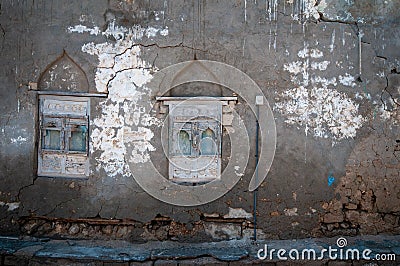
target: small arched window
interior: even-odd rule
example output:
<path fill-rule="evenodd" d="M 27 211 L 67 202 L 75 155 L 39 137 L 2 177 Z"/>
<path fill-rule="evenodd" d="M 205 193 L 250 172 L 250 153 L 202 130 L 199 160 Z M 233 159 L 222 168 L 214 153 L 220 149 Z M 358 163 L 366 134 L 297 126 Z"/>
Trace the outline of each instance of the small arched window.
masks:
<path fill-rule="evenodd" d="M 169 166 L 169 179 L 179 183 L 204 183 L 221 177 L 221 156 L 222 116 L 222 107 L 225 103 L 225 100 L 196 98 L 196 97 L 188 99 L 179 97 L 168 97 L 164 100 L 168 108 L 168 135 L 163 138 L 168 138 Z"/>
<path fill-rule="evenodd" d="M 201 139 L 200 149 L 201 155 L 215 155 L 217 151 L 217 146 L 216 139 L 214 131 L 209 128 L 208 128 L 202 132 Z"/>
<path fill-rule="evenodd" d="M 178 134 L 178 154 L 181 155 L 191 155 L 191 143 L 189 133 L 184 130 L 180 130 Z"/>
<path fill-rule="evenodd" d="M 88 146 L 89 112 L 90 102 L 88 98 L 84 97 L 39 95 L 39 111 L 40 141 L 38 147 L 38 176 L 85 178 L 89 176 L 89 150 Z"/>

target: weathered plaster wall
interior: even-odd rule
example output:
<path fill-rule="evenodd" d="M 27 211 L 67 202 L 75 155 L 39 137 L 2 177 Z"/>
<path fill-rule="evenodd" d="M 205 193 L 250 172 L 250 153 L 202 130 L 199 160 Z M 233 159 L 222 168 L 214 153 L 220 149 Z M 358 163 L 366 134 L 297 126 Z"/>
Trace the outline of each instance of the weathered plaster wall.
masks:
<path fill-rule="evenodd" d="M 0 135 L 0 234 L 27 234 L 69 237 L 125 238 L 135 241 L 153 239 L 185 239 L 191 241 L 251 237 L 253 196 L 247 189 L 256 164 L 252 155 L 243 177 L 231 191 L 216 201 L 197 207 L 175 207 L 152 198 L 137 185 L 128 166 L 127 157 L 137 164 L 162 157 L 159 135 L 162 116 L 150 111 L 157 89 L 146 86 L 157 71 L 173 64 L 194 59 L 215 60 L 234 66 L 247 74 L 260 86 L 273 109 L 277 130 L 277 145 L 275 157 L 267 179 L 259 189 L 257 218 L 260 238 L 285 238 L 327 235 L 393 233 L 399 233 L 400 198 L 399 129 L 399 79 L 400 65 L 399 12 L 400 4 L 396 1 L 336 1 L 323 0 L 204 1 L 1 1 L 0 26 L 1 62 Z M 36 82 L 42 90 L 50 86 L 71 91 L 107 92 L 109 97 L 91 99 L 90 158 L 90 177 L 86 180 L 36 177 L 38 131 Z M 245 121 L 253 155 L 255 142 L 255 118 L 243 101 L 234 107 Z M 75 65 L 69 73 L 78 75 L 69 82 L 62 66 Z M 127 155 L 126 142 L 134 143 L 133 153 Z"/>

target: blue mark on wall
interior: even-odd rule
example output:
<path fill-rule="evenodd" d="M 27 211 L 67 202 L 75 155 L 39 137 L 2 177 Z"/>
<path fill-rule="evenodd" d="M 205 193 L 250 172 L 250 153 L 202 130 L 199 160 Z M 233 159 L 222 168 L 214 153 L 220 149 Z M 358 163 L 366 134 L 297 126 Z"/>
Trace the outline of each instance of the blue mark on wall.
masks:
<path fill-rule="evenodd" d="M 332 186 L 333 182 L 334 184 L 335 179 L 333 175 L 332 174 L 331 172 L 328 177 L 328 186 Z"/>

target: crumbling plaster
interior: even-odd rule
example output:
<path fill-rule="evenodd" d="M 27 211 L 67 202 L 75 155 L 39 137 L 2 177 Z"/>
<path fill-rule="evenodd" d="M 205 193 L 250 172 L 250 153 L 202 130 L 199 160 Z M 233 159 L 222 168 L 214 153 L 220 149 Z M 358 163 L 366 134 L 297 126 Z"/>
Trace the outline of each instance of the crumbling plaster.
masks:
<path fill-rule="evenodd" d="M 0 111 L 0 232 L 18 234 L 20 223 L 23 233 L 74 235 L 82 236 L 84 226 L 74 229 L 70 221 L 61 222 L 59 228 L 44 230 L 36 223 L 36 230 L 26 230 L 32 224 L 18 221 L 19 217 L 32 215 L 66 219 L 90 218 L 105 219 L 131 219 L 134 223 L 131 228 L 116 227 L 116 232 L 127 230 L 137 239 L 164 239 L 181 234 L 192 235 L 195 239 L 244 237 L 251 228 L 252 194 L 246 190 L 256 162 L 251 160 L 241 181 L 227 194 L 215 202 L 194 208 L 173 207 L 150 197 L 135 182 L 125 160 L 125 141 L 133 141 L 137 144 L 131 157 L 138 162 L 152 159 L 150 154 L 160 152 L 160 144 L 155 133 L 161 121 L 154 115 L 144 115 L 152 108 L 150 100 L 157 90 L 145 86 L 155 72 L 172 64 L 197 58 L 227 63 L 246 73 L 260 86 L 274 110 L 278 136 L 276 155 L 267 179 L 258 191 L 258 224 L 260 236 L 273 238 L 308 237 L 322 234 L 397 233 L 399 225 L 399 196 L 392 190 L 398 188 L 399 164 L 397 152 L 399 131 L 399 54 L 398 3 L 394 1 L 374 1 L 364 6 L 355 1 L 274 0 L 258 1 L 188 1 L 90 1 L 86 2 L 2 1 L 0 18 L 1 56 L 3 68 L 0 73 L 2 81 Z M 37 82 L 45 69 L 62 55 L 64 49 L 87 75 L 90 91 L 108 93 L 108 98 L 92 98 L 90 139 L 91 173 L 87 180 L 51 179 L 36 176 L 37 110 L 37 95 L 30 84 Z M 235 108 L 245 119 L 251 145 L 250 152 L 254 153 L 255 137 L 255 119 L 241 102 Z M 103 234 L 117 238 L 121 236 L 107 228 Z M 328 175 L 336 177 L 333 185 L 328 187 Z M 242 216 L 231 219 L 232 207 Z M 383 226 L 367 227 L 371 221 Z M 375 161 L 373 169 L 368 165 L 373 156 Z M 168 218 L 156 220 L 158 214 Z M 216 214 L 213 220 L 205 214 Z M 367 157 L 361 161 L 357 153 Z"/>

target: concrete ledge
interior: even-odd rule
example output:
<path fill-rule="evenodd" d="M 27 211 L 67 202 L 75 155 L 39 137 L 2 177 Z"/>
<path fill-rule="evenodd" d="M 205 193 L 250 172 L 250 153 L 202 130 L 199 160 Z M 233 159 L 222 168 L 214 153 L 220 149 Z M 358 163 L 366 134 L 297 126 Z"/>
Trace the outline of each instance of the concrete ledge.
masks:
<path fill-rule="evenodd" d="M 67 240 L 57 240 L 30 238 L 20 238 L 0 237 L 0 265 L 41 265 L 45 260 L 47 264 L 54 265 L 81 265 L 114 265 L 108 263 L 116 263 L 116 265 L 188 265 L 192 264 L 203 265 L 237 265 L 262 263 L 264 265 L 299 265 L 313 263 L 312 265 L 353 265 L 365 265 L 363 264 L 355 264 L 354 260 L 343 261 L 333 260 L 326 256 L 319 260 L 311 261 L 296 261 L 292 260 L 282 261 L 275 255 L 278 249 L 290 250 L 295 249 L 299 250 L 310 249 L 320 252 L 324 249 L 337 248 L 336 244 L 337 238 L 302 239 L 296 240 L 264 240 L 255 242 L 242 240 L 202 243 L 156 242 L 148 242 L 143 244 L 114 240 L 109 241 Z M 396 236 L 373 236 L 351 237 L 346 238 L 348 244 L 343 248 L 364 250 L 368 248 L 372 251 L 371 256 L 375 254 L 396 254 L 396 261 L 374 261 L 375 265 L 398 265 L 400 261 L 400 235 Z M 275 249 L 276 251 L 272 259 L 259 260 L 257 253 L 260 248 L 265 248 L 266 244 L 269 251 Z M 35 260 L 40 264 L 34 264 Z"/>

